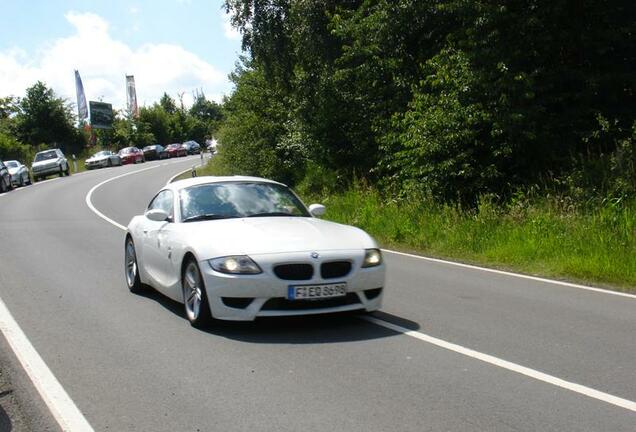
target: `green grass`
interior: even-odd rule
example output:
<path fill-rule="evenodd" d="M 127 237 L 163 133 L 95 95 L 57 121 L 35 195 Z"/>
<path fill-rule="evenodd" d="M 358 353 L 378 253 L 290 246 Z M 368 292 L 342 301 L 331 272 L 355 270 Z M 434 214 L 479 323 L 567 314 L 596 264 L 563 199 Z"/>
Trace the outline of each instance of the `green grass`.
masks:
<path fill-rule="evenodd" d="M 359 187 L 338 193 L 301 194 L 306 203 L 321 202 L 327 206 L 326 219 L 357 226 L 372 234 L 383 247 L 541 276 L 599 285 L 624 291 L 636 292 L 636 201 L 625 203 L 609 203 L 586 209 L 576 208 L 570 201 L 551 198 L 519 199 L 508 206 L 498 206 L 485 199 L 474 211 L 466 211 L 453 206 L 431 203 L 420 200 L 399 200 L 384 197 L 374 189 Z M 197 169 L 198 176 L 229 174 L 228 170 L 213 159 L 206 167 Z"/>
<path fill-rule="evenodd" d="M 626 291 L 636 291 L 636 202 L 617 206 L 608 205 L 597 209 L 580 210 L 565 208 L 547 199 L 501 207 L 486 202 L 473 211 L 463 211 L 456 207 L 385 199 L 377 191 L 358 188 L 334 195 L 324 196 L 322 201 L 327 207 L 327 218 L 340 222 L 355 225 L 369 232 L 385 247 L 419 252 L 427 255 L 446 258 L 538 275 L 603 285 Z"/>

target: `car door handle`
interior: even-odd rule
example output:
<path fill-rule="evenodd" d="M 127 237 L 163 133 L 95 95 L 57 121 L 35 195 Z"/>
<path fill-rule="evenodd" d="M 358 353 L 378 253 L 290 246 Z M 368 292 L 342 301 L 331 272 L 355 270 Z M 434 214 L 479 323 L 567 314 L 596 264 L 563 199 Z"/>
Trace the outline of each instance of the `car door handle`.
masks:
<path fill-rule="evenodd" d="M 148 232 L 147 228 L 146 230 L 145 228 L 143 231 L 144 234 L 147 234 Z"/>

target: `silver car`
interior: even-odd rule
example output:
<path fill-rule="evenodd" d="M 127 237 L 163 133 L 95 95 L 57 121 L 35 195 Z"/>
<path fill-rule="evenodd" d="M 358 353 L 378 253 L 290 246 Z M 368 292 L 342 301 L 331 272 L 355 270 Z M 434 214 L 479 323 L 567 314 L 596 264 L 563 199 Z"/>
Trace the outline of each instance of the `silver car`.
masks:
<path fill-rule="evenodd" d="M 31 180 L 28 167 L 27 167 L 20 162 L 16 160 L 4 161 L 7 168 L 11 178 L 11 182 L 14 187 L 27 185 L 31 184 Z"/>
<path fill-rule="evenodd" d="M 85 160 L 85 165 L 87 169 L 91 169 L 105 167 L 109 167 L 119 165 L 121 165 L 121 159 L 119 155 L 111 151 L 105 150 L 96 153 L 89 158 Z"/>
<path fill-rule="evenodd" d="M 36 154 L 31 168 L 34 182 L 52 174 L 57 174 L 61 177 L 65 175 L 70 175 L 70 168 L 67 160 L 61 150 L 57 149 L 52 149 L 43 151 Z"/>

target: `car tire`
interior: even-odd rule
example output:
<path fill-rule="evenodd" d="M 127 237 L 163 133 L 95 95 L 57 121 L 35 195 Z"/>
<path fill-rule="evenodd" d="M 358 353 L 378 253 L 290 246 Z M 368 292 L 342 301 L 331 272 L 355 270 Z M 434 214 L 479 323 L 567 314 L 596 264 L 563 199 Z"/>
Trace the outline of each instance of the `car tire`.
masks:
<path fill-rule="evenodd" d="M 182 283 L 184 306 L 186 317 L 192 326 L 196 328 L 203 328 L 210 324 L 212 318 L 204 282 L 198 264 L 194 259 L 190 258 L 185 264 L 182 274 Z"/>
<path fill-rule="evenodd" d="M 108 167 L 112 167 L 113 165 L 112 161 L 109 157 L 107 165 Z"/>
<path fill-rule="evenodd" d="M 139 268 L 137 259 L 135 246 L 132 237 L 127 236 L 125 244 L 125 256 L 124 265 L 125 277 L 128 288 L 131 293 L 138 294 L 144 291 L 139 275 Z"/>
<path fill-rule="evenodd" d="M 6 193 L 8 190 L 8 188 L 4 179 L 5 178 L 1 178 L 0 181 L 0 193 Z"/>
<path fill-rule="evenodd" d="M 64 171 L 62 167 L 62 165 L 60 165 L 59 168 L 59 177 L 63 177 L 64 175 Z"/>
<path fill-rule="evenodd" d="M 20 187 L 24 187 L 26 183 L 24 179 L 24 176 L 20 176 L 19 188 Z"/>
<path fill-rule="evenodd" d="M 67 162 L 66 166 L 65 173 L 66 176 L 70 176 L 70 166 Z"/>

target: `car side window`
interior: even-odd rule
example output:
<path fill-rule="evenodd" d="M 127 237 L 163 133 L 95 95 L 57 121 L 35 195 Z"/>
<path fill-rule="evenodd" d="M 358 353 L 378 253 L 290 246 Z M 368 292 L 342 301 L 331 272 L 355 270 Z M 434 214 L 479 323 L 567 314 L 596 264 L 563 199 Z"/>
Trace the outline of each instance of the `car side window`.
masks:
<path fill-rule="evenodd" d="M 148 210 L 159 209 L 163 210 L 168 214 L 171 220 L 175 219 L 174 218 L 174 210 L 173 212 L 174 204 L 173 193 L 169 190 L 165 190 L 158 193 L 148 206 Z"/>

